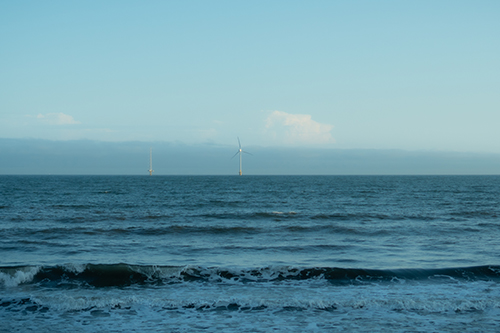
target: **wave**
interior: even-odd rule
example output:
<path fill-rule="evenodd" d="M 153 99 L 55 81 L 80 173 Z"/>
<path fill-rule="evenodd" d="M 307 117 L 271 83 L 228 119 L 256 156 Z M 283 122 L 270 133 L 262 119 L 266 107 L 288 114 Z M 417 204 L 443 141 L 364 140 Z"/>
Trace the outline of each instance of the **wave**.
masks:
<path fill-rule="evenodd" d="M 284 211 L 259 211 L 220 209 L 203 209 L 202 211 L 190 209 L 181 210 L 175 209 L 154 213 L 141 211 L 140 207 L 133 207 L 139 209 L 126 209 L 122 207 L 111 211 L 100 208 L 96 210 L 92 207 L 86 208 L 80 205 L 68 206 L 58 204 L 58 208 L 65 207 L 62 211 L 49 211 L 45 215 L 31 214 L 6 216 L 6 220 L 13 222 L 21 222 L 28 221 L 33 222 L 50 220 L 68 225 L 78 225 L 83 222 L 87 223 L 94 222 L 126 221 L 133 222 L 159 222 L 200 221 L 292 221 L 306 222 L 310 221 L 319 223 L 330 222 L 365 222 L 394 221 L 399 222 L 403 221 L 418 222 L 447 221 L 452 222 L 456 221 L 461 222 L 471 220 L 485 221 L 498 219 L 499 214 L 495 211 L 472 211 L 438 212 L 423 214 L 408 212 L 377 212 L 375 208 L 374 212 L 313 212 L 296 210 Z"/>
<path fill-rule="evenodd" d="M 136 297 L 112 298 L 97 297 L 78 299 L 67 297 L 59 297 L 55 300 L 51 299 L 41 299 L 37 297 L 13 298 L 0 300 L 0 307 L 6 310 L 10 313 L 23 311 L 24 315 L 31 313 L 42 313 L 52 310 L 70 311 L 73 315 L 77 312 L 89 312 L 93 317 L 102 314 L 109 314 L 116 311 L 116 315 L 137 315 L 137 305 L 143 310 L 148 307 L 156 312 L 190 310 L 207 312 L 214 311 L 218 312 L 222 311 L 255 312 L 262 313 L 267 310 L 273 313 L 277 311 L 284 312 L 298 312 L 310 310 L 331 312 L 335 311 L 344 312 L 349 309 L 358 310 L 378 310 L 399 312 L 404 311 L 416 312 L 421 315 L 427 313 L 458 313 L 475 312 L 498 308 L 500 305 L 497 299 L 468 300 L 464 299 L 443 299 L 428 301 L 424 299 L 408 299 L 403 296 L 399 299 L 357 298 L 353 294 L 353 299 L 324 300 L 326 299 L 309 300 L 291 299 L 271 300 L 253 299 L 249 298 L 243 299 L 234 298 L 230 299 L 194 300 L 175 300 L 171 299 L 157 300 L 143 300 Z"/>
<path fill-rule="evenodd" d="M 94 226 L 87 221 L 86 224 L 59 226 L 43 226 L 36 228 L 15 227 L 1 231 L 5 238 L 31 237 L 44 239 L 66 239 L 68 234 L 74 235 L 97 236 L 147 236 L 178 235 L 255 235 L 262 234 L 266 235 L 272 232 L 283 232 L 299 234 L 312 233 L 372 236 L 382 236 L 399 234 L 407 236 L 408 230 L 390 226 L 369 224 L 359 225 L 353 225 L 345 223 L 325 223 L 321 221 L 307 223 L 270 223 L 266 224 L 250 223 L 231 224 L 223 222 L 206 223 L 198 224 L 187 222 L 178 222 L 151 224 L 132 223 L 121 225 L 117 223 L 108 225 L 99 224 Z M 435 232 L 452 233 L 456 234 L 481 232 L 485 229 L 497 230 L 499 226 L 493 223 L 482 223 L 471 226 L 455 226 L 444 228 Z M 428 229 L 415 228 L 411 229 L 412 235 L 428 235 Z"/>
<path fill-rule="evenodd" d="M 500 281 L 500 266 L 483 266 L 433 269 L 407 269 L 385 270 L 353 268 L 321 267 L 302 268 L 286 266 L 273 266 L 249 269 L 193 266 L 175 266 L 133 265 L 121 263 L 119 264 L 71 264 L 51 266 L 24 266 L 0 267 L 0 286 L 9 287 L 28 284 L 55 287 L 121 287 L 133 285 L 163 285 L 167 284 L 199 282 L 210 283 L 251 283 L 292 281 L 325 280 L 335 285 L 353 285 L 357 284 L 411 281 L 445 282 L 450 281 Z"/>

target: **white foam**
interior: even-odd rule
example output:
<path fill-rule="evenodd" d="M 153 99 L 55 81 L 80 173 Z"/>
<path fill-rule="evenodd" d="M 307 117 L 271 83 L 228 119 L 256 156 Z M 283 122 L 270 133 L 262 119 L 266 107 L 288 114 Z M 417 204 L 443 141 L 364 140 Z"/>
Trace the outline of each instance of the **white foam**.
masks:
<path fill-rule="evenodd" d="M 88 265 L 86 264 L 84 264 L 68 263 L 64 265 L 64 268 L 68 271 L 77 274 L 84 272 Z"/>
<path fill-rule="evenodd" d="M 272 214 L 279 215 L 284 215 L 282 214 L 291 215 L 295 215 L 298 213 L 294 211 L 285 212 L 277 211 L 273 211 Z"/>
<path fill-rule="evenodd" d="M 500 311 L 500 286 L 494 282 L 482 281 L 462 283 L 400 283 L 334 286 L 323 280 L 308 279 L 295 281 L 234 283 L 230 282 L 215 283 L 204 281 L 148 287 L 138 286 L 127 288 L 40 289 L 36 290 L 30 289 L 31 301 L 38 306 L 48 308 L 47 312 L 36 317 L 42 330 L 56 325 L 57 330 L 79 326 L 83 331 L 110 330 L 130 330 L 129 325 L 138 331 L 155 330 L 178 330 L 181 326 L 187 331 L 207 330 L 203 327 L 228 331 L 267 331 L 272 330 L 296 332 L 309 331 L 376 331 L 384 327 L 389 331 L 407 331 L 415 327 L 423 327 L 428 331 L 459 331 L 464 323 L 473 322 L 476 331 L 493 331 Z M 13 311 L 3 312 L 0 308 L 0 320 L 19 315 L 19 323 L 31 325 L 23 311 Z M 15 305 L 11 305 L 23 310 L 26 305 Z M 79 323 L 87 323 L 81 328 Z"/>
<path fill-rule="evenodd" d="M 159 278 L 159 279 L 176 278 L 180 278 L 182 272 L 187 268 L 179 266 L 155 266 L 157 265 L 149 266 L 145 266 L 131 265 L 130 268 L 131 270 L 144 275 L 148 277 L 149 279 L 153 280 Z"/>
<path fill-rule="evenodd" d="M 32 281 L 34 277 L 39 271 L 41 267 L 34 266 L 32 267 L 24 267 L 3 269 L 0 272 L 0 285 L 8 287 L 14 287 L 20 284 L 25 283 Z"/>

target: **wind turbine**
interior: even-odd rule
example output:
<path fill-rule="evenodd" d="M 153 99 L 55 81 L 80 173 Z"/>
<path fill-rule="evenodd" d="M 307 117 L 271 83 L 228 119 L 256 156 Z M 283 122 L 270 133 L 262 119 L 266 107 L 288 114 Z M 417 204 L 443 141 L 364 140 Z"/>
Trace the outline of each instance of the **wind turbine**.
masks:
<path fill-rule="evenodd" d="M 150 148 L 150 159 L 149 168 L 148 172 L 149 170 L 149 175 L 151 176 L 154 171 L 152 168 L 152 148 Z"/>
<path fill-rule="evenodd" d="M 242 173 L 242 153 L 245 153 L 251 155 L 253 154 L 247 152 L 243 150 L 242 149 L 240 141 L 238 136 L 238 139 L 239 149 L 236 153 L 231 159 L 235 157 L 235 156 L 239 154 L 239 174 L 241 177 Z"/>

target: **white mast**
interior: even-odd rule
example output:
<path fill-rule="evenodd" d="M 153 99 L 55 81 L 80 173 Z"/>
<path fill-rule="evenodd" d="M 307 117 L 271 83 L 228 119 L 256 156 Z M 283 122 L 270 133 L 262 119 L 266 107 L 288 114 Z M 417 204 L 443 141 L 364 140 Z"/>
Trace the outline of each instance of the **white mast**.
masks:
<path fill-rule="evenodd" d="M 242 156 L 241 152 L 242 152 L 241 146 L 240 145 L 239 154 L 239 174 L 241 177 L 242 173 Z"/>
<path fill-rule="evenodd" d="M 152 168 L 152 148 L 150 148 L 150 157 L 149 168 L 148 172 L 149 170 L 149 175 L 151 176 L 153 171 L 155 171 Z"/>

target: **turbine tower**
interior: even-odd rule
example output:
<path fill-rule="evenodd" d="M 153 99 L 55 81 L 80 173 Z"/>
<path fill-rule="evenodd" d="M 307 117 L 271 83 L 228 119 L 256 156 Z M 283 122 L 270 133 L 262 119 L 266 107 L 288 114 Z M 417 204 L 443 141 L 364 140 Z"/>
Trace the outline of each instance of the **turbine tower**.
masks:
<path fill-rule="evenodd" d="M 154 170 L 152 168 L 152 148 L 150 148 L 150 155 L 149 168 L 148 172 L 149 170 L 149 175 L 151 176 Z"/>
<path fill-rule="evenodd" d="M 245 154 L 253 155 L 249 153 L 243 150 L 242 150 L 240 141 L 238 136 L 238 139 L 239 149 L 236 153 L 232 158 L 239 154 L 239 174 L 241 177 L 242 173 L 242 153 L 247 153 Z"/>

